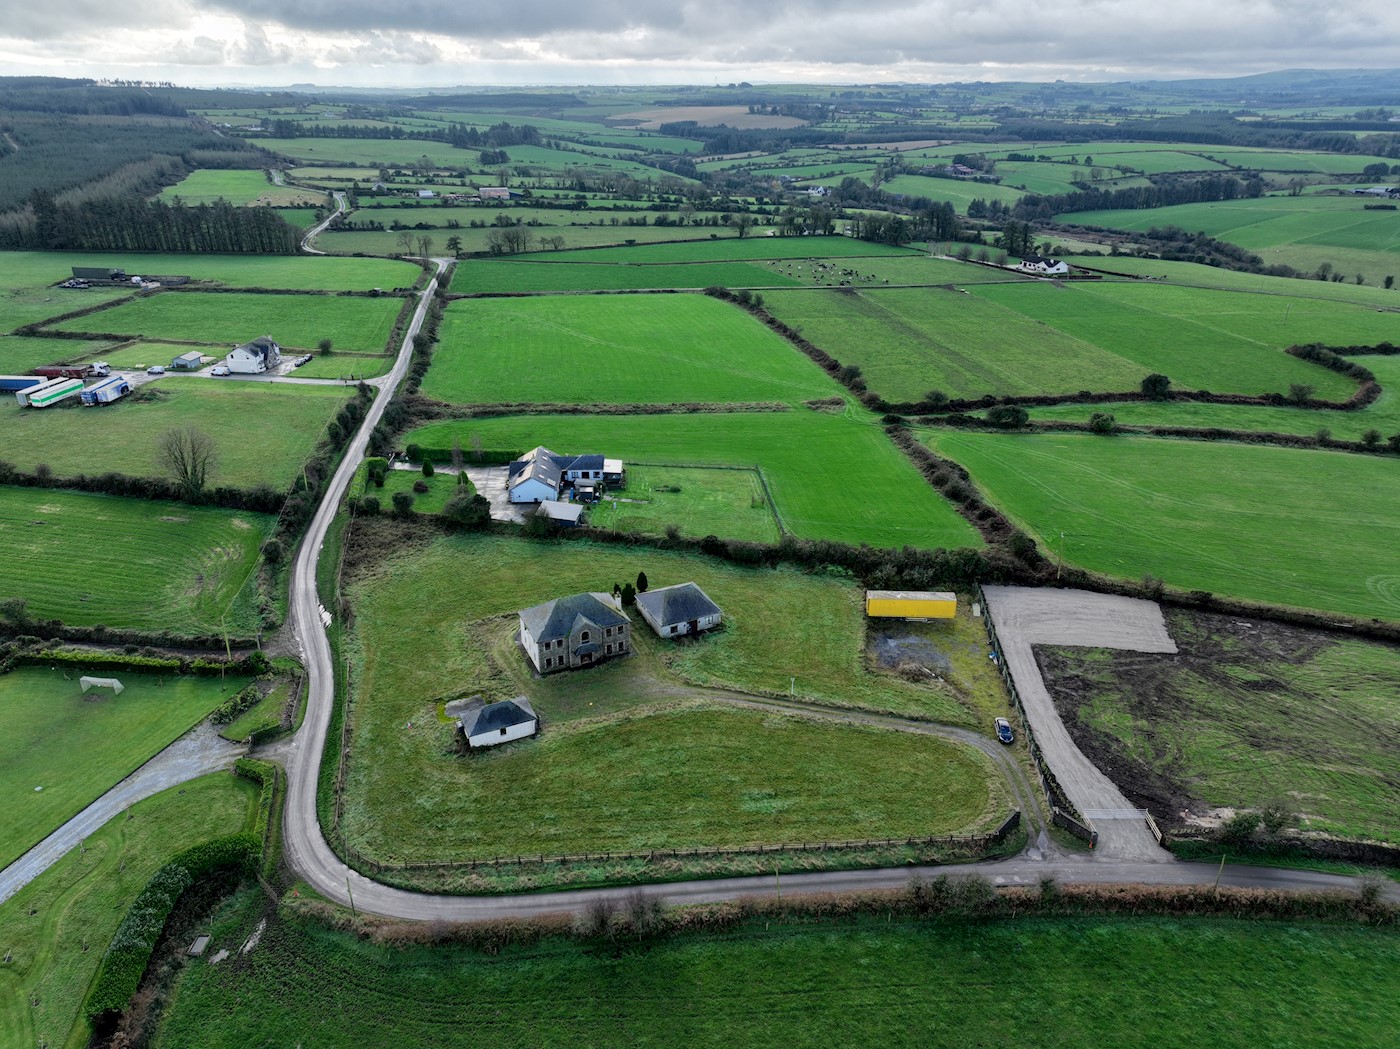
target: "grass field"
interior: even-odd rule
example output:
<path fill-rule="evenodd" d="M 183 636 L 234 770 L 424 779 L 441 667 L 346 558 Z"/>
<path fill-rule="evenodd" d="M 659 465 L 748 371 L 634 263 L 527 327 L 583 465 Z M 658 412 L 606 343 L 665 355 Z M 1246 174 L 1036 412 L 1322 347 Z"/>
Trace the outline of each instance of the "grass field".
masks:
<path fill-rule="evenodd" d="M 915 197 L 922 197 L 935 201 L 951 203 L 959 212 L 965 213 L 970 203 L 977 198 L 987 202 L 998 200 L 1010 205 L 1021 199 L 1025 195 L 1023 191 L 1007 186 L 954 179 L 947 179 L 908 174 L 901 174 L 882 183 L 881 188 L 889 193 Z M 817 180 L 829 184 L 839 184 L 842 176 L 834 179 Z"/>
<path fill-rule="evenodd" d="M 198 722 L 248 680 L 117 673 L 125 689 L 118 697 L 108 689 L 96 689 L 84 696 L 78 682 L 84 670 L 23 667 L 0 677 L 0 708 L 8 728 L 0 740 L 0 791 L 7 815 L 0 833 L 0 869 L 8 865 Z M 92 671 L 102 677 L 111 671 Z"/>
<path fill-rule="evenodd" d="M 194 780 L 134 805 L 125 816 L 111 822 L 84 840 L 84 851 L 74 850 L 0 907 L 0 930 L 11 961 L 0 967 L 0 1042 L 7 1046 L 85 1046 L 92 1032 L 79 1012 L 106 946 L 133 901 L 159 867 L 175 853 L 206 840 L 248 828 L 254 816 L 257 798 L 253 785 L 224 772 Z"/>
<path fill-rule="evenodd" d="M 1400 941 L 1388 931 L 1352 926 L 1188 919 L 1027 919 L 1015 921 L 837 922 L 744 925 L 726 934 L 701 934 L 606 950 L 555 939 L 489 957 L 460 947 L 382 947 L 285 914 L 270 922 L 259 948 L 240 966 L 195 962 L 185 971 L 157 1043 L 159 1049 L 294 1045 L 350 1049 L 391 1035 L 400 1044 L 531 1046 L 732 1045 L 739 1031 L 744 1046 L 792 1049 L 838 1045 L 1036 1046 L 1051 1049 L 1085 1046 L 1250 1049 L 1261 1044 L 1336 1049 L 1379 1044 L 1400 1020 L 1396 978 Z M 222 922 L 216 945 L 237 948 L 256 922 L 255 906 L 245 905 L 244 914 Z M 1015 990 L 1008 991 L 1008 968 L 1015 960 Z"/>
<path fill-rule="evenodd" d="M 567 218 L 571 213 L 559 210 L 557 223 L 531 229 L 537 237 L 564 237 L 565 250 L 543 247 L 536 238 L 532 243 L 528 256 L 556 259 L 568 249 L 617 247 L 627 245 L 630 240 L 640 246 L 657 242 L 685 241 L 708 242 L 713 231 L 710 227 L 690 226 L 614 226 L 599 222 Z M 322 250 L 341 255 L 360 253 L 378 255 L 395 255 L 401 251 L 397 233 L 390 231 L 343 231 L 321 236 L 316 245 Z M 484 254 L 490 250 L 489 229 L 464 227 L 457 229 L 444 228 L 424 232 L 432 238 L 433 252 L 444 252 L 447 238 L 454 235 L 460 237 L 463 252 Z M 733 233 L 725 230 L 723 237 L 735 239 Z"/>
<path fill-rule="evenodd" d="M 262 170 L 201 170 L 194 171 L 179 183 L 165 188 L 158 197 L 169 204 L 178 197 L 187 205 L 209 204 L 221 198 L 235 205 L 262 205 L 283 206 L 308 204 L 313 207 L 326 204 L 325 194 L 292 186 L 278 186 L 270 182 Z"/>
<path fill-rule="evenodd" d="M 4 488 L 0 490 L 0 544 L 7 554 L 0 562 L 0 594 L 25 598 L 31 616 L 60 619 L 67 624 L 159 631 L 173 634 L 218 633 L 222 621 L 235 636 L 251 636 L 257 628 L 256 593 L 251 581 L 260 548 L 271 529 L 272 519 L 259 514 L 46 489 Z"/>
<path fill-rule="evenodd" d="M 882 547 L 981 546 L 980 537 L 922 477 L 885 436 L 873 415 L 854 409 L 839 415 L 815 412 L 804 408 L 782 413 L 726 413 L 649 416 L 519 416 L 428 424 L 403 436 L 404 443 L 449 448 L 455 435 L 466 449 L 479 434 L 483 449 L 520 452 L 541 444 L 561 453 L 597 452 L 629 462 L 684 466 L 761 466 L 783 527 L 802 538 L 825 538 Z"/>
<path fill-rule="evenodd" d="M 966 466 L 991 499 L 1042 539 L 1046 549 L 1057 549 L 1062 531 L 1065 561 L 1115 576 L 1137 579 L 1148 573 L 1177 586 L 1279 604 L 1400 620 L 1400 567 L 1394 554 L 1400 539 L 1400 462 L 1343 453 L 1143 438 L 1106 438 L 1083 435 L 1008 435 L 936 433 L 928 439 L 936 451 Z"/>
<path fill-rule="evenodd" d="M 519 402 L 628 403 L 779 401 L 795 402 L 832 396 L 840 387 L 801 354 L 738 307 L 707 296 L 680 294 L 659 296 L 604 296 L 461 300 L 445 312 L 438 348 L 421 390 L 426 396 L 457 403 Z"/>
<path fill-rule="evenodd" d="M 858 365 L 871 389 L 892 401 L 920 401 L 928 390 L 939 389 L 953 397 L 979 397 L 985 394 L 1071 393 L 1083 389 L 1136 389 L 1148 369 L 1107 349 L 1044 324 L 993 301 L 955 290 L 935 288 L 847 292 L 776 292 L 764 294 L 767 310 L 846 365 Z"/>
<path fill-rule="evenodd" d="M 0 374 L 26 374 L 34 367 L 63 362 L 101 356 L 101 351 L 114 344 L 107 342 L 87 342 L 80 340 L 54 338 L 9 336 L 0 335 Z"/>
<path fill-rule="evenodd" d="M 1312 436 L 1325 427 L 1339 440 L 1359 440 L 1366 431 L 1376 428 L 1386 437 L 1400 432 L 1400 357 L 1375 356 L 1354 358 L 1375 374 L 1383 389 L 1382 397 L 1363 411 L 1322 411 L 1281 407 L 1261 407 L 1182 402 L 1134 402 L 1087 405 L 1064 405 L 1029 408 L 1032 419 L 1088 421 L 1094 411 L 1110 412 L 1123 425 L 1182 426 L 1278 432 Z"/>
<path fill-rule="evenodd" d="M 793 276 L 804 284 L 838 285 L 841 279 L 851 279 L 852 285 L 863 291 L 862 282 L 872 285 L 961 285 L 987 283 L 1018 282 L 1029 280 L 1015 273 L 923 254 L 909 255 L 861 257 L 844 260 L 823 260 L 829 265 L 834 264 L 836 270 L 815 267 L 811 260 L 780 259 L 768 262 L 767 266 L 776 274 Z M 843 270 L 853 270 L 853 276 L 847 277 Z M 940 249 L 946 249 L 948 245 L 939 245 Z"/>
<path fill-rule="evenodd" d="M 1286 264 L 1309 273 L 1325 262 L 1349 281 L 1360 272 L 1371 285 L 1381 284 L 1386 275 L 1400 275 L 1400 212 L 1364 210 L 1365 198 L 1310 194 L 1184 205 L 1147 210 L 1083 212 L 1064 217 L 1065 221 L 1141 232 L 1153 226 L 1175 225 L 1191 231 L 1201 231 L 1259 254 L 1265 264 Z"/>
<path fill-rule="evenodd" d="M 1147 656 L 1094 649 L 1058 649 L 1040 652 L 1050 689 L 1084 751 L 1161 818 L 1176 823 L 1183 808 L 1200 815 L 1219 808 L 1257 808 L 1279 799 L 1300 815 L 1303 829 L 1348 837 L 1396 842 L 1400 837 L 1394 816 L 1400 805 L 1400 753 L 1391 743 L 1400 731 L 1400 712 L 1384 698 L 1400 694 L 1400 647 L 1318 633 L 1267 622 L 1170 611 L 1167 626 L 1180 651 L 1174 656 Z"/>
<path fill-rule="evenodd" d="M 237 742 L 247 741 L 253 733 L 281 725 L 281 710 L 288 700 L 288 686 L 284 683 L 280 683 L 251 708 L 220 730 L 220 735 L 226 739 Z"/>
<path fill-rule="evenodd" d="M 661 768 L 707 767 L 717 798 L 743 775 L 722 768 L 735 760 L 732 740 L 758 735 L 773 741 L 767 766 L 788 766 L 802 749 L 827 747 L 826 734 L 785 718 L 756 729 L 727 716 L 712 738 L 705 736 L 715 711 L 650 716 L 598 733 L 597 719 L 654 703 L 691 703 L 706 696 L 686 683 L 794 694 L 810 701 L 912 713 L 969 725 L 983 724 L 1006 704 L 995 683 L 962 676 L 964 691 L 914 684 L 866 669 L 862 591 L 847 582 L 789 571 L 743 569 L 705 558 L 581 543 L 549 544 L 467 535 L 446 537 L 415 548 L 396 538 L 392 522 L 378 522 L 355 543 L 400 550 L 352 577 L 349 590 L 355 616 L 356 687 L 347 811 L 352 838 L 379 855 L 483 854 L 475 836 L 510 833 L 526 852 L 550 837 L 545 849 L 565 848 L 569 836 L 590 819 L 573 807 L 585 780 L 555 796 L 556 815 L 548 816 L 549 791 L 541 787 L 538 829 L 485 831 L 475 821 L 434 817 L 432 833 L 412 831 L 413 813 L 429 806 L 445 818 L 481 788 L 486 774 L 503 776 L 496 788 L 541 774 L 536 765 L 604 769 L 621 797 L 624 768 L 647 766 L 652 783 L 678 808 L 649 810 L 643 781 L 627 788 L 635 817 L 589 831 L 595 850 L 605 838 L 624 849 L 620 835 L 650 834 L 652 840 L 703 842 L 717 833 L 704 789 L 666 781 Z M 725 629 L 685 646 L 661 641 L 634 615 L 634 655 L 585 671 L 536 678 L 515 645 L 515 611 L 555 596 L 592 589 L 606 591 L 644 570 L 654 587 L 693 579 L 725 610 Z M 547 726 L 540 743 L 509 749 L 498 765 L 454 756 L 440 711 L 445 700 L 479 693 L 496 699 L 527 693 Z M 940 799 L 922 818 L 949 819 L 972 821 L 988 806 L 987 770 L 950 753 L 946 759 L 970 778 L 976 805 L 950 784 L 949 793 L 917 794 Z M 832 777 L 872 774 L 859 754 L 838 774 L 839 760 L 824 761 Z M 906 753 L 892 738 L 877 734 L 867 755 Z M 635 753 L 599 759 L 617 733 Z M 741 806 L 744 791 L 779 790 L 776 779 L 770 787 L 743 786 L 732 800 Z M 472 587 L 439 586 L 444 577 L 473 579 Z M 668 812 L 686 815 L 668 830 Z M 535 762 L 539 750 L 558 760 Z M 797 832 L 796 823 L 767 824 Z M 596 756 L 576 759 L 580 747 Z M 577 734 L 563 726 L 582 722 Z M 502 839 L 488 848 L 509 849 Z"/>
<path fill-rule="evenodd" d="M 66 407 L 35 411 L 20 408 L 13 398 L 0 398 L 0 427 L 4 427 L 3 457 L 26 472 L 46 463 L 57 476 L 92 475 L 113 471 L 136 477 L 169 476 L 156 460 L 158 439 L 167 429 L 193 425 L 213 438 L 219 458 L 210 476 L 210 484 L 243 487 L 266 485 L 279 489 L 288 487 L 323 435 L 329 421 L 349 399 L 350 391 L 343 387 L 213 380 L 196 377 L 167 377 L 114 404 L 97 407 Z"/>
<path fill-rule="evenodd" d="M 189 340 L 231 346 L 268 333 L 285 348 L 312 349 L 323 338 L 331 338 L 338 349 L 382 354 L 402 303 L 400 299 L 277 294 L 270 295 L 236 292 L 213 294 L 165 292 L 55 325 L 55 330 L 112 332 L 155 339 Z"/>
<path fill-rule="evenodd" d="M 679 529 L 682 535 L 702 537 L 708 534 L 761 542 L 776 542 L 781 536 L 757 471 L 724 469 L 628 466 L 627 489 L 610 493 L 611 497 L 589 508 L 587 520 L 591 526 L 654 535 L 662 535 L 669 526 Z"/>
<path fill-rule="evenodd" d="M 1235 271 L 1206 265 L 1119 255 L 1121 256 L 1075 258 L 1074 263 L 1125 274 L 1139 275 L 1177 285 L 1231 291 L 1245 291 L 1301 299 L 1319 299 L 1360 304 L 1383 309 L 1400 309 L 1396 293 L 1379 287 L 1308 279 L 1292 279 Z"/>
<path fill-rule="evenodd" d="M 43 252 L 0 252 L 0 288 L 7 289 L 0 301 L 0 328 L 8 330 L 25 320 L 6 325 L 6 303 L 16 297 L 16 288 L 52 300 L 58 307 L 44 305 L 45 312 L 26 320 L 39 319 L 88 306 L 129 291 L 98 289 L 71 291 L 47 287 L 72 276 L 72 266 L 123 268 L 128 274 L 188 275 L 193 279 L 230 287 L 289 289 L 313 291 L 328 290 L 367 291 L 377 286 L 387 290 L 399 286 L 411 286 L 422 271 L 414 264 L 388 259 L 354 259 L 311 256 L 270 256 Z"/>
<path fill-rule="evenodd" d="M 1291 344 L 1319 341 L 1331 344 L 1361 344 L 1379 342 L 1395 334 L 1395 317 L 1364 307 L 1311 299 L 1302 300 L 1140 283 L 1083 284 L 1065 288 L 1039 283 L 1031 285 L 992 285 L 973 287 L 971 293 L 1061 332 L 1121 356 L 1146 370 L 1166 374 L 1181 388 L 1252 394 L 1287 393 L 1290 383 L 1314 385 L 1318 396 L 1345 400 L 1356 388 L 1355 382 L 1282 353 Z"/>
<path fill-rule="evenodd" d="M 916 257 L 922 254 L 911 249 L 897 248 L 842 236 L 803 237 L 770 237 L 755 235 L 742 239 L 725 233 L 718 238 L 691 243 L 642 245 L 605 250 L 551 252 L 550 259 L 561 261 L 662 264 L 777 259 L 814 259 L 885 256 Z"/>
<path fill-rule="evenodd" d="M 388 470 L 383 487 L 367 485 L 367 471 L 362 466 L 352 483 L 351 494 L 372 496 L 378 499 L 385 510 L 391 509 L 393 495 L 399 492 L 408 493 L 413 499 L 413 511 L 420 513 L 439 513 L 459 487 L 457 476 L 440 469 L 431 477 L 424 477 L 420 470 Z M 429 490 L 424 493 L 414 492 L 414 486 L 419 482 L 426 484 Z M 466 486 L 469 493 L 476 491 L 467 481 Z"/>
<path fill-rule="evenodd" d="M 453 276 L 451 291 L 458 294 L 515 291 L 580 291 L 667 288 L 699 289 L 713 285 L 736 288 L 796 285 L 798 280 L 746 263 L 672 264 L 570 263 L 475 260 L 459 264 Z"/>

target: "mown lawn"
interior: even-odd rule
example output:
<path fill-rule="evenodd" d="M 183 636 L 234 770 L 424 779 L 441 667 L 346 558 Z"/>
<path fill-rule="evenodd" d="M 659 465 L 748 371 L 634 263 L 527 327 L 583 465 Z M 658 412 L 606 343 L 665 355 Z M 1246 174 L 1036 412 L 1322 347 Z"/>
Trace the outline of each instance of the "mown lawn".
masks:
<path fill-rule="evenodd" d="M 795 402 L 832 396 L 841 389 L 807 358 L 740 308 L 707 296 L 681 294 L 649 296 L 595 296 L 460 300 L 452 304 L 444 316 L 440 341 L 421 391 L 427 396 L 455 403 L 523 402 L 620 403 L 755 401 Z"/>
<path fill-rule="evenodd" d="M 200 678 L 93 670 L 94 676 L 116 676 L 126 688 L 118 697 L 109 689 L 95 689 L 84 695 L 78 682 L 84 670 L 22 667 L 0 677 L 0 710 L 7 728 L 0 740 L 0 797 L 4 798 L 6 818 L 0 830 L 0 869 L 9 864 L 195 724 L 245 684 L 247 679 Z"/>
<path fill-rule="evenodd" d="M 648 264 L 570 262 L 556 263 L 551 261 L 521 262 L 502 260 L 469 260 L 458 265 L 451 284 L 452 293 L 475 293 L 521 291 L 580 291 L 667 288 L 700 289 L 714 285 L 737 288 L 798 284 L 795 279 L 747 263 Z"/>
<path fill-rule="evenodd" d="M 12 399 L 0 398 L 0 422 L 5 434 L 3 457 L 25 472 L 46 463 L 57 476 L 92 475 L 113 471 L 136 477 L 169 477 L 167 469 L 156 460 L 159 437 L 170 428 L 194 426 L 212 437 L 217 450 L 217 461 L 210 475 L 210 485 L 244 487 L 267 485 L 279 489 L 289 486 L 324 434 L 327 424 L 352 395 L 345 387 L 247 382 L 172 375 L 144 387 L 134 395 L 107 406 L 50 408 L 39 412 L 22 408 Z M 148 360 L 169 362 L 146 348 L 139 351 Z"/>
<path fill-rule="evenodd" d="M 1083 389 L 1136 389 L 1148 369 L 1106 348 L 1039 323 L 1001 305 L 958 290 L 945 288 L 879 290 L 766 293 L 765 305 L 770 312 L 845 364 L 859 366 L 871 389 L 892 401 L 918 401 L 935 388 L 953 397 L 975 398 L 987 394 L 1071 393 Z"/>
<path fill-rule="evenodd" d="M 1088 649 L 1053 649 L 1041 654 L 1048 682 L 1074 735 L 1092 740 L 1087 751 L 1121 783 L 1127 782 L 1147 795 L 1157 816 L 1174 822 L 1184 807 L 1199 815 L 1214 808 L 1256 808 L 1279 801 L 1299 815 L 1301 828 L 1347 837 L 1395 842 L 1400 836 L 1394 814 L 1400 810 L 1400 751 L 1392 744 L 1400 733 L 1400 712 L 1388 698 L 1400 694 L 1400 646 L 1336 637 L 1272 623 L 1175 611 L 1168 614 L 1168 628 L 1180 651 L 1174 656 L 1152 656 Z"/>
<path fill-rule="evenodd" d="M 937 432 L 927 438 L 935 451 L 964 465 L 991 499 L 1040 538 L 1045 550 L 1059 551 L 1062 531 L 1065 561 L 1108 574 L 1135 579 L 1150 574 L 1177 586 L 1272 603 L 1400 620 L 1400 461 L 1345 453 L 1179 440 L 1078 435 L 1014 435 Z"/>
<path fill-rule="evenodd" d="M 674 526 L 682 535 L 702 537 L 709 534 L 762 542 L 775 542 L 781 537 L 758 473 L 750 470 L 629 466 L 627 487 L 610 493 L 602 502 L 589 507 L 587 519 L 590 526 L 659 536 Z"/>
<path fill-rule="evenodd" d="M 103 349 L 112 346 L 112 342 L 92 342 L 68 339 L 0 335 L 0 374 L 13 375 L 23 375 L 40 366 L 100 356 Z M 0 396 L 0 404 L 13 399 Z"/>
<path fill-rule="evenodd" d="M 1347 304 L 1142 283 L 1079 284 L 1061 289 L 1039 281 L 1027 286 L 978 286 L 970 292 L 1050 328 L 1136 363 L 1141 370 L 1167 374 L 1178 388 L 1249 394 L 1286 393 L 1293 382 L 1313 386 L 1320 397 L 1345 401 L 1357 388 L 1354 381 L 1283 353 L 1288 346 L 1301 343 L 1370 344 L 1393 337 L 1396 327 L 1394 316 Z M 1100 382 L 1087 387 L 1094 390 L 1123 389 Z"/>
<path fill-rule="evenodd" d="M 125 336 L 194 341 L 230 347 L 261 335 L 269 335 L 285 348 L 313 349 L 322 338 L 330 338 L 338 349 L 382 354 L 403 301 L 392 297 L 380 298 L 285 294 L 164 292 L 57 324 L 54 330 L 112 332 Z"/>
<path fill-rule="evenodd" d="M 542 444 L 559 453 L 597 452 L 629 463 L 761 467 L 782 525 L 797 536 L 885 547 L 911 545 L 923 548 L 981 546 L 980 538 L 889 441 L 872 414 L 853 409 L 838 415 L 801 408 L 777 413 L 728 413 L 638 416 L 518 416 L 432 423 L 404 435 L 403 442 L 449 449 L 455 436 L 468 449 L 479 436 L 482 449 L 521 452 Z"/>
<path fill-rule="evenodd" d="M 232 287 L 255 288 L 367 291 L 377 286 L 387 290 L 397 286 L 411 286 L 421 272 L 417 265 L 389 259 L 295 256 L 201 255 L 175 254 L 40 252 L 0 252 L 0 288 L 8 289 L 0 301 L 0 317 L 4 317 L 3 303 L 15 293 L 9 289 L 30 288 L 61 305 L 40 317 L 85 307 L 110 296 L 131 293 L 125 290 L 92 289 L 73 291 L 45 287 L 71 277 L 73 266 L 120 268 L 131 274 L 186 275 L 194 279 Z"/>
<path fill-rule="evenodd" d="M 220 633 L 222 623 L 234 636 L 251 636 L 257 628 L 257 599 L 252 579 L 260 547 L 272 529 L 273 519 L 261 514 L 58 490 L 0 487 L 0 545 L 7 555 L 0 562 L 0 594 L 26 599 L 30 616 L 61 619 L 66 624 L 158 631 L 176 635 Z"/>
<path fill-rule="evenodd" d="M 92 1034 L 81 1014 L 81 1005 L 106 948 L 128 908 L 158 868 L 177 852 L 203 841 L 246 829 L 255 815 L 257 794 L 253 784 L 225 773 L 198 778 L 139 803 L 86 839 L 81 850 L 75 849 L 0 907 L 0 952 L 9 952 L 12 960 L 0 967 L 0 1042 L 7 1046 L 84 1046 Z"/>
<path fill-rule="evenodd" d="M 198 960 L 186 970 L 156 1043 L 161 1048 L 297 1044 L 336 1049 L 389 1038 L 399 1044 L 534 1046 L 743 1045 L 781 1049 L 838 1045 L 1037 1046 L 1052 1049 L 1087 1046 L 1248 1049 L 1261 1045 L 1340 1049 L 1381 1044 L 1400 1021 L 1400 941 L 1390 932 L 1362 927 L 1221 920 L 1082 918 L 979 922 L 957 920 L 744 925 L 728 933 L 698 934 L 605 951 L 552 939 L 490 957 L 461 947 L 380 947 L 305 918 L 275 918 L 246 964 L 213 966 Z M 224 921 L 220 945 L 237 947 L 255 922 L 250 907 L 243 922 Z"/>

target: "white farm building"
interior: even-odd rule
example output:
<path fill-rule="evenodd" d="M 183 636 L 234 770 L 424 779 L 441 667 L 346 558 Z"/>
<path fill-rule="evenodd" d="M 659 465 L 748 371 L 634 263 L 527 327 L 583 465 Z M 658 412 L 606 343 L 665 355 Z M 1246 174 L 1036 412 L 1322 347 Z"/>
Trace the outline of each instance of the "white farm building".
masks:
<path fill-rule="evenodd" d="M 538 730 L 538 719 L 528 699 L 521 696 L 514 699 L 470 707 L 461 713 L 460 724 L 469 746 L 474 749 L 493 746 L 535 735 Z"/>

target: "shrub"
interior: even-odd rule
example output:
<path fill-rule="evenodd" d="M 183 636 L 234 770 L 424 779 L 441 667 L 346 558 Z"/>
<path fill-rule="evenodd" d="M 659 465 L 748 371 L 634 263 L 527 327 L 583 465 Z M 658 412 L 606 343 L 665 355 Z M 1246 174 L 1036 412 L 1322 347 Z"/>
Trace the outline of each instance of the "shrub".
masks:
<path fill-rule="evenodd" d="M 447 502 L 440 515 L 444 518 L 469 527 L 483 527 L 490 523 L 490 502 L 478 493 L 470 493 L 464 488 L 459 488 Z"/>
<path fill-rule="evenodd" d="M 401 515 L 406 515 L 410 513 L 413 505 L 413 498 L 409 493 L 403 492 L 395 492 L 392 497 L 392 503 L 395 511 Z"/>
<path fill-rule="evenodd" d="M 621 592 L 621 601 L 624 607 L 629 607 L 634 605 L 637 591 L 631 582 L 623 585 Z"/>
<path fill-rule="evenodd" d="M 1361 438 L 1361 442 L 1366 448 L 1373 449 L 1379 446 L 1382 440 L 1382 435 L 1379 430 L 1372 428 L 1364 432 Z"/>
<path fill-rule="evenodd" d="M 635 589 L 637 593 L 645 593 L 649 587 L 648 579 L 644 571 L 639 571 L 636 580 Z"/>
<path fill-rule="evenodd" d="M 1093 412 L 1090 418 L 1089 425 L 1090 431 L 1097 434 L 1113 434 L 1116 427 L 1116 420 L 1113 414 L 1105 412 Z"/>
<path fill-rule="evenodd" d="M 256 684 L 250 684 L 222 703 L 210 716 L 209 720 L 214 724 L 224 725 L 232 722 L 249 709 L 253 707 L 262 697 L 261 691 Z"/>
<path fill-rule="evenodd" d="M 381 457 L 366 458 L 367 480 L 377 487 L 383 487 L 386 479 L 388 466 L 387 460 Z"/>
<path fill-rule="evenodd" d="M 374 516 L 379 514 L 381 507 L 380 500 L 376 497 L 370 496 L 366 496 L 361 499 L 359 508 L 361 513 L 367 516 Z"/>
<path fill-rule="evenodd" d="M 1164 400 L 1168 398 L 1170 393 L 1171 380 L 1166 376 L 1159 373 L 1154 373 L 1147 376 L 1141 381 L 1140 388 L 1143 395 L 1152 400 Z"/>
<path fill-rule="evenodd" d="M 430 491 L 430 487 L 426 481 L 427 480 L 419 479 L 414 482 L 412 487 L 414 492 L 418 494 L 424 494 Z"/>
<path fill-rule="evenodd" d="M 1289 385 L 1288 400 L 1295 404 L 1304 404 L 1311 398 L 1315 391 L 1315 387 L 1311 385 L 1300 383 L 1293 383 Z"/>
<path fill-rule="evenodd" d="M 421 471 L 424 477 L 430 477 L 434 476 L 434 467 L 431 459 L 425 456 L 422 463 Z"/>
<path fill-rule="evenodd" d="M 989 422 L 1001 428 L 1012 429 L 1024 427 L 1030 418 L 1026 409 L 1018 405 L 997 405 L 987 411 L 986 416 Z"/>

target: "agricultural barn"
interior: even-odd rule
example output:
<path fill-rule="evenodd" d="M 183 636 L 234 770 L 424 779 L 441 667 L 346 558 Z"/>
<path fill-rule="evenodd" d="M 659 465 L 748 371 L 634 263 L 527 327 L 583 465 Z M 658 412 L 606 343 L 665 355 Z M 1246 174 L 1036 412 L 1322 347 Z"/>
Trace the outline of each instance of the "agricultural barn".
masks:
<path fill-rule="evenodd" d="M 481 187 L 478 191 L 478 195 L 481 200 L 509 200 L 511 195 L 510 190 L 506 187 Z"/>
<path fill-rule="evenodd" d="M 282 359 L 280 346 L 269 336 L 262 336 L 234 348 L 228 356 L 226 362 L 231 372 L 237 374 L 260 374 L 278 366 Z"/>
<path fill-rule="evenodd" d="M 474 749 L 493 746 L 535 735 L 538 730 L 538 718 L 528 700 L 522 696 L 514 699 L 470 707 L 460 712 L 460 724 L 469 746 Z"/>
<path fill-rule="evenodd" d="M 660 637 L 674 637 L 698 633 L 718 626 L 722 618 L 721 610 L 694 581 L 650 590 L 636 594 L 636 604 L 643 618 Z"/>
<path fill-rule="evenodd" d="M 518 613 L 520 623 L 519 642 L 537 671 L 543 674 L 587 666 L 629 652 L 631 620 L 621 611 L 620 602 L 610 595 L 594 592 L 572 595 L 529 608 Z"/>
<path fill-rule="evenodd" d="M 581 483 L 602 482 L 619 487 L 625 486 L 625 472 L 621 460 L 607 459 L 598 454 L 575 456 L 559 455 L 541 446 L 533 449 L 508 466 L 508 485 L 511 503 L 555 501 L 565 489 Z"/>
<path fill-rule="evenodd" d="M 956 616 L 957 599 L 955 594 L 948 592 L 927 592 L 866 590 L 866 616 L 878 618 L 935 619 L 952 619 Z"/>
<path fill-rule="evenodd" d="M 173 358 L 170 367 L 175 370 L 198 370 L 203 364 L 203 358 L 201 353 L 197 351 L 189 351 Z"/>
<path fill-rule="evenodd" d="M 1064 275 L 1069 273 L 1069 266 L 1063 261 L 1038 255 L 1028 254 L 1021 259 L 1018 269 L 1024 272 L 1040 275 Z"/>
<path fill-rule="evenodd" d="M 431 199 L 435 197 L 435 192 L 430 189 L 420 189 L 416 192 L 419 199 Z"/>

